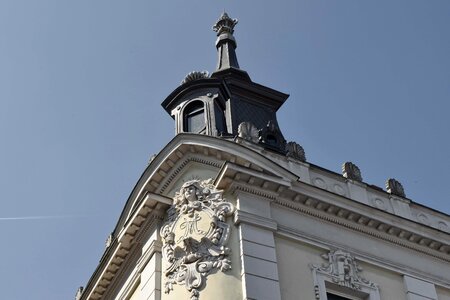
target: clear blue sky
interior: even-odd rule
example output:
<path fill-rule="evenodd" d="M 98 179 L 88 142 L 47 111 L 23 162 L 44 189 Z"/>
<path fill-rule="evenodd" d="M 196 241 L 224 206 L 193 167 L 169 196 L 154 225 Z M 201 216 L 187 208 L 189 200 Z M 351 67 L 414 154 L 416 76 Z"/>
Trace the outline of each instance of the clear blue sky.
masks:
<path fill-rule="evenodd" d="M 352 161 L 358 165 L 366 182 L 383 187 L 386 179 L 392 176 L 402 182 L 408 198 L 450 214 L 448 190 L 450 162 L 450 17 L 450 1 L 383 0 L 373 1 L 348 0 L 232 1 L 190 0 L 171 1 L 51 0 L 2 0 L 0 6 L 0 217 L 59 216 L 51 219 L 0 220 L 0 284 L 2 299 L 72 299 L 79 285 L 85 285 L 103 253 L 105 239 L 112 230 L 128 196 L 152 154 L 156 153 L 174 136 L 174 124 L 159 104 L 189 72 L 195 70 L 214 70 L 216 62 L 215 33 L 210 29 L 224 8 L 239 21 L 235 33 L 238 43 L 237 55 L 241 66 L 255 81 L 291 95 L 279 112 L 278 118 L 285 137 L 302 145 L 310 162 L 337 172 L 344 161 Z"/>

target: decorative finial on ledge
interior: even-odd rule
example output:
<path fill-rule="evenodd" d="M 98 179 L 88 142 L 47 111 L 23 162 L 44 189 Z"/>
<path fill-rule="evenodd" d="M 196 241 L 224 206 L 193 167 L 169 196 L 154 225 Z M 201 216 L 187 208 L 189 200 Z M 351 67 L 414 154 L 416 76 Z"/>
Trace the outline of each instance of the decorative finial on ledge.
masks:
<path fill-rule="evenodd" d="M 238 129 L 238 137 L 243 139 L 254 143 L 258 143 L 259 139 L 259 132 L 255 125 L 250 122 L 243 122 L 239 124 Z"/>
<path fill-rule="evenodd" d="M 113 240 L 113 234 L 111 233 L 107 238 L 105 242 L 105 248 L 111 247 L 109 246 L 112 244 Z"/>
<path fill-rule="evenodd" d="M 286 156 L 291 157 L 295 159 L 299 160 L 303 162 L 306 162 L 306 157 L 305 152 L 302 146 L 295 142 L 291 141 L 286 144 Z"/>
<path fill-rule="evenodd" d="M 80 300 L 84 289 L 83 286 L 80 286 L 77 291 L 75 296 L 75 300 Z"/>
<path fill-rule="evenodd" d="M 355 180 L 358 181 L 363 181 L 360 169 L 354 164 L 351 162 L 345 162 L 342 166 L 342 172 L 343 176 L 349 179 Z"/>
<path fill-rule="evenodd" d="M 219 36 L 224 33 L 228 33 L 232 35 L 234 32 L 234 28 L 238 21 L 237 19 L 231 19 L 225 11 L 224 11 L 216 23 L 212 27 L 215 32 L 217 32 L 217 36 Z"/>
<path fill-rule="evenodd" d="M 191 81 L 200 79 L 209 78 L 209 72 L 207 71 L 193 71 L 189 73 L 185 76 L 185 77 L 181 82 L 181 84 L 184 84 Z"/>
<path fill-rule="evenodd" d="M 394 195 L 405 198 L 406 196 L 404 190 L 404 189 L 401 183 L 395 179 L 392 178 L 387 180 L 386 185 L 387 192 L 393 195 Z"/>

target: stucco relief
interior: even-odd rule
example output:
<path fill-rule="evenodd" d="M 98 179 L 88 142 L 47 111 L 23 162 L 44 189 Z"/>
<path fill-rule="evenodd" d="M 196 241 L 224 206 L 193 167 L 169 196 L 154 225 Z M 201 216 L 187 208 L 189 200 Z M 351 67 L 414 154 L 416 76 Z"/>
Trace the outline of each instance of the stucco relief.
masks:
<path fill-rule="evenodd" d="M 373 205 L 377 208 L 383 210 L 387 210 L 387 206 L 384 200 L 379 198 L 374 198 L 373 200 L 372 198 Z"/>
<path fill-rule="evenodd" d="M 350 254 L 341 250 L 334 250 L 324 254 L 320 256 L 328 262 L 321 265 L 317 265 L 311 264 L 310 267 L 313 271 L 315 280 L 316 281 L 319 275 L 326 277 L 330 281 L 335 284 L 355 290 L 362 290 L 363 287 L 377 288 L 375 284 L 366 279 L 359 274 L 363 270 L 357 263 L 355 258 Z M 315 287 L 314 287 L 316 298 L 321 300 L 319 290 L 319 283 L 315 281 Z"/>
<path fill-rule="evenodd" d="M 449 229 L 448 225 L 444 222 L 443 221 L 439 221 L 438 224 L 438 229 L 442 230 L 443 231 L 448 231 Z"/>
<path fill-rule="evenodd" d="M 417 220 L 421 223 L 427 225 L 431 224 L 430 223 L 429 217 L 426 214 L 422 213 L 418 213 L 417 216 Z"/>
<path fill-rule="evenodd" d="M 198 180 L 192 180 L 184 183 L 179 191 L 174 195 L 174 203 L 168 211 L 168 217 L 161 229 L 161 235 L 163 239 L 163 251 L 165 283 L 165 292 L 169 294 L 175 284 L 184 285 L 191 294 L 190 299 L 195 300 L 199 299 L 199 291 L 205 283 L 205 278 L 210 274 L 218 270 L 225 271 L 231 269 L 231 261 L 227 258 L 230 252 L 226 246 L 230 231 L 230 227 L 225 220 L 234 212 L 234 206 L 222 198 L 222 191 L 216 190 L 211 179 L 202 181 Z"/>
<path fill-rule="evenodd" d="M 345 191 L 342 186 L 338 185 L 339 184 L 334 184 L 334 191 L 338 194 L 342 196 L 345 196 L 346 195 Z"/>
<path fill-rule="evenodd" d="M 327 188 L 327 186 L 324 180 L 318 177 L 313 180 L 314 185 L 315 185 L 320 188 L 325 189 Z"/>

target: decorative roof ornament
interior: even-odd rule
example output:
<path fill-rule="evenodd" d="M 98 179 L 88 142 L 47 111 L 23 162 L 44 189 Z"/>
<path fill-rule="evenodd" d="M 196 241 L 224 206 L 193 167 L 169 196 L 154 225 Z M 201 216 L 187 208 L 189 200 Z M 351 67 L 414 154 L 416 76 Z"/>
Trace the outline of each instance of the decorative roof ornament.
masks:
<path fill-rule="evenodd" d="M 110 236 L 109 234 L 105 242 L 105 248 L 109 248 L 111 245 L 113 241 L 113 235 L 111 232 Z"/>
<path fill-rule="evenodd" d="M 238 76 L 247 81 L 251 81 L 250 78 L 246 72 L 240 69 L 235 50 L 237 46 L 236 40 L 233 35 L 235 26 L 239 20 L 230 18 L 226 12 L 222 12 L 224 13 L 219 17 L 218 21 L 214 24 L 212 28 L 217 34 L 216 46 L 218 53 L 218 60 L 217 64 L 216 71 L 212 73 L 212 77 L 218 77 L 229 76 L 231 73 Z"/>
<path fill-rule="evenodd" d="M 351 162 L 345 162 L 342 166 L 342 172 L 343 176 L 349 179 L 355 180 L 358 181 L 363 181 L 360 169 L 354 164 Z"/>
<path fill-rule="evenodd" d="M 286 152 L 287 150 L 286 156 L 291 157 L 295 159 L 299 160 L 303 162 L 306 162 L 306 157 L 305 152 L 302 146 L 295 142 L 291 141 L 286 144 Z"/>
<path fill-rule="evenodd" d="M 234 32 L 234 28 L 238 21 L 237 19 L 231 19 L 225 11 L 224 11 L 216 23 L 212 27 L 215 32 L 217 32 L 217 36 L 219 36 L 223 33 L 228 33 L 232 35 Z"/>
<path fill-rule="evenodd" d="M 238 129 L 238 137 L 239 137 L 243 139 L 254 143 L 258 143 L 259 137 L 259 132 L 255 125 L 253 123 L 249 122 L 243 122 L 239 124 Z"/>
<path fill-rule="evenodd" d="M 147 165 L 148 165 L 155 159 L 157 155 L 155 154 L 153 154 L 149 159 Z"/>
<path fill-rule="evenodd" d="M 391 178 L 387 180 L 386 185 L 387 192 L 393 195 L 394 195 L 405 198 L 406 197 L 404 189 L 401 183 L 395 179 Z"/>
<path fill-rule="evenodd" d="M 259 131 L 259 141 L 263 144 L 268 148 L 278 152 L 286 153 L 286 141 L 284 138 L 276 121 L 270 120 L 266 127 L 265 127 Z"/>
<path fill-rule="evenodd" d="M 75 300 L 80 300 L 84 289 L 83 286 L 80 286 L 77 291 L 75 296 Z"/>
<path fill-rule="evenodd" d="M 181 82 L 181 84 L 184 84 L 191 81 L 207 78 L 209 78 L 209 72 L 207 71 L 193 71 L 189 73 L 185 76 L 185 77 Z"/>

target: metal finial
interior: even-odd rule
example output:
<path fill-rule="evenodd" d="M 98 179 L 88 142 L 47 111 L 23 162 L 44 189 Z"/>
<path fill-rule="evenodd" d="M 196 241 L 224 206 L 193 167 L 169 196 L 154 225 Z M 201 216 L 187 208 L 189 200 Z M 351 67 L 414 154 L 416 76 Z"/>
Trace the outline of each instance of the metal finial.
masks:
<path fill-rule="evenodd" d="M 213 31 L 217 32 L 217 36 L 221 35 L 222 33 L 226 33 L 233 34 L 234 32 L 234 28 L 238 21 L 237 19 L 231 19 L 225 11 L 224 11 L 218 20 L 213 26 Z"/>

